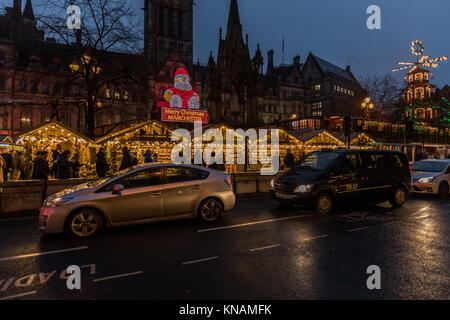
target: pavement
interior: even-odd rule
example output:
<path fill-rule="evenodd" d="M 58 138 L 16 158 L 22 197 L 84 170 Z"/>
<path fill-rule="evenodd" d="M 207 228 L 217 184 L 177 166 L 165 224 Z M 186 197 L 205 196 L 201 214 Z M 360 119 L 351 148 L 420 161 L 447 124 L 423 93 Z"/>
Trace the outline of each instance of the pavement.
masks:
<path fill-rule="evenodd" d="M 392 210 L 387 203 L 358 205 L 340 208 L 332 215 L 320 215 L 308 209 L 294 208 L 289 210 L 277 207 L 277 203 L 267 198 L 239 199 L 234 211 L 224 214 L 219 221 L 208 225 L 197 220 L 184 220 L 110 229 L 91 239 L 79 240 L 63 235 L 40 235 L 35 215 L 0 220 L 0 299 L 185 299 L 189 300 L 246 299 L 450 299 L 449 245 L 450 223 L 450 199 L 441 200 L 427 196 L 412 196 L 402 208 Z M 80 266 L 81 273 L 81 289 L 68 290 L 66 268 L 72 265 Z M 379 266 L 381 289 L 368 290 L 368 266 Z"/>

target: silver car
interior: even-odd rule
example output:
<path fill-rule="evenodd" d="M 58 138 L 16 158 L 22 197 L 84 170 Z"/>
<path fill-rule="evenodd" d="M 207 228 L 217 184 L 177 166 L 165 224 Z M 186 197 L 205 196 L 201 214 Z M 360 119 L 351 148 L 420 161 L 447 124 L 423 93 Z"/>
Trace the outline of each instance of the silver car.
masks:
<path fill-rule="evenodd" d="M 40 211 L 39 220 L 39 229 L 45 233 L 56 233 L 67 232 L 77 237 L 85 238 L 97 233 L 104 227 L 110 227 L 198 217 L 205 221 L 210 222 L 217 220 L 222 212 L 233 210 L 235 203 L 235 196 L 233 192 L 230 175 L 210 169 L 192 165 L 162 164 L 146 164 L 133 167 L 120 172 L 113 176 L 84 184 L 62 191 L 51 196 L 46 199 Z"/>
<path fill-rule="evenodd" d="M 420 160 L 411 165 L 413 184 L 413 192 L 418 193 L 436 194 L 441 198 L 447 197 L 449 195 L 450 175 L 450 159 L 444 159 L 440 160 Z"/>

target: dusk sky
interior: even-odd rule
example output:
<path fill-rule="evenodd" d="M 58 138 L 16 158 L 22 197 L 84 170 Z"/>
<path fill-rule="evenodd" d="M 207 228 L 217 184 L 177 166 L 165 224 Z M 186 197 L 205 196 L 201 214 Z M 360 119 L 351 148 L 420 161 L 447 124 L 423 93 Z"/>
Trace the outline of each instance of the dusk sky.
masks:
<path fill-rule="evenodd" d="M 282 56 L 281 52 L 283 33 L 285 34 L 285 63 L 291 63 L 294 56 L 300 55 L 303 63 L 310 51 L 319 56 L 344 68 L 349 64 L 357 77 L 370 73 L 384 74 L 391 72 L 397 61 L 412 61 L 416 58 L 410 52 L 411 41 L 418 39 L 424 41 L 425 53 L 433 57 L 450 55 L 450 42 L 448 36 L 450 29 L 450 0 L 432 0 L 428 1 L 410 0 L 262 0 L 239 0 L 239 9 L 244 32 L 249 34 L 249 42 L 252 56 L 259 42 L 265 58 L 268 50 L 275 49 L 275 64 L 282 64 Z M 196 0 L 194 19 L 194 55 L 195 63 L 199 57 L 201 63 L 207 62 L 211 49 L 216 56 L 218 45 L 219 27 L 224 27 L 224 37 L 230 0 Z M 366 19 L 370 16 L 366 12 L 367 7 L 373 4 L 379 5 L 381 9 L 381 30 L 367 30 Z M 441 63 L 440 67 L 433 71 L 434 76 L 433 83 L 440 87 L 450 83 L 450 60 Z M 0 0 L 0 6 L 12 5 L 12 0 Z M 137 9 L 143 6 L 144 0 L 137 0 L 133 2 Z M 45 0 L 34 0 L 35 7 Z M 140 11 L 142 20 L 144 14 Z M 399 76 L 404 76 L 404 71 Z"/>

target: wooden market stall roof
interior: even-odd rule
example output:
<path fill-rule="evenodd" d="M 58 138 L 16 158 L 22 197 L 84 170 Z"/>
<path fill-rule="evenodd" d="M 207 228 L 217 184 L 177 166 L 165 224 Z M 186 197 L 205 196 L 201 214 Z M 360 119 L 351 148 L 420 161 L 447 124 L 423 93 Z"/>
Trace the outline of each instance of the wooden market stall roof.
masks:
<path fill-rule="evenodd" d="M 145 134 L 155 138 L 170 138 L 171 134 L 172 134 L 173 130 L 164 124 L 156 120 L 149 120 L 139 124 L 110 134 L 100 138 L 96 140 L 96 144 L 103 144 L 107 142 L 112 141 L 121 137 L 132 135 L 138 133 L 145 132 Z"/>
<path fill-rule="evenodd" d="M 353 146 L 372 146 L 376 141 L 363 132 L 352 132 L 350 135 L 350 145 Z M 344 132 L 340 131 L 342 132 L 337 132 L 333 133 L 334 136 L 340 140 L 345 143 L 347 143 L 347 139 L 344 134 Z"/>
<path fill-rule="evenodd" d="M 91 145 L 95 145 L 94 141 L 88 137 L 80 133 L 73 130 L 64 124 L 58 121 L 53 120 L 30 129 L 18 135 L 16 143 L 18 144 L 29 138 L 39 135 L 43 132 L 55 132 L 60 140 L 60 142 L 67 141 L 73 142 L 72 139 L 75 139 L 74 143 L 79 141 Z"/>
<path fill-rule="evenodd" d="M 296 130 L 290 131 L 290 134 L 298 139 L 304 143 L 304 146 L 310 146 L 333 147 L 340 147 L 344 145 L 344 142 L 339 139 L 324 129 L 318 130 Z"/>
<path fill-rule="evenodd" d="M 11 136 L 4 134 L 0 134 L 0 142 L 6 144 L 15 144 L 14 141 Z"/>

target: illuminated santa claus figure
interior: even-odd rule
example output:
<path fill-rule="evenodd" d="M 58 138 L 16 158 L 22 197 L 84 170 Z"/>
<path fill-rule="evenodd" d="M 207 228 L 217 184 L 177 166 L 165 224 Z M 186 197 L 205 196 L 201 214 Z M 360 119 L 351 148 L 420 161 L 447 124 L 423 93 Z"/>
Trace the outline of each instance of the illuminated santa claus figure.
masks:
<path fill-rule="evenodd" d="M 183 68 L 181 68 L 176 71 L 174 81 L 174 88 L 167 89 L 164 93 L 164 100 L 170 103 L 170 108 L 179 108 L 200 109 L 200 97 L 197 93 L 192 90 L 191 80 L 187 70 Z"/>

